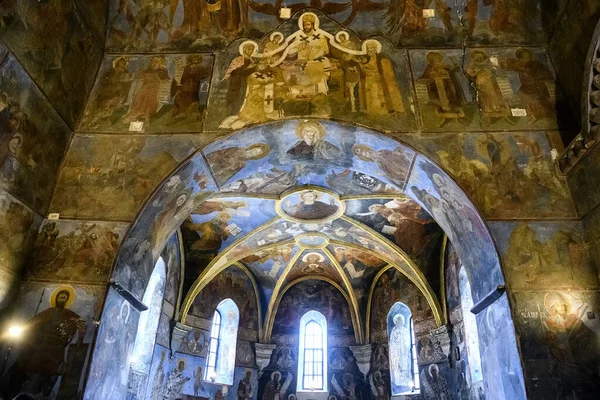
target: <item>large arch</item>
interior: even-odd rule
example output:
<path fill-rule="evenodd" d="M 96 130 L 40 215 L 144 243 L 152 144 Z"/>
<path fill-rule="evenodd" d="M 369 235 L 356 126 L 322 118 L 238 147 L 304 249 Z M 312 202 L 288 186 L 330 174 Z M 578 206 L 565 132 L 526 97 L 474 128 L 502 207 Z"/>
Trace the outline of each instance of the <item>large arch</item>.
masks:
<path fill-rule="evenodd" d="M 367 129 L 331 121 L 318 121 L 329 135 L 338 139 L 344 155 L 319 164 L 328 168 L 350 170 L 375 179 L 411 198 L 429 213 L 446 234 L 464 265 L 471 281 L 475 308 L 480 311 L 495 301 L 503 293 L 497 289 L 505 284 L 499 256 L 485 221 L 466 193 L 440 166 L 398 139 Z M 235 132 L 208 145 L 185 160 L 157 187 L 144 204 L 123 240 L 113 267 L 113 281 L 137 299 L 141 300 L 153 266 L 167 240 L 190 214 L 194 208 L 205 200 L 231 190 L 232 184 L 269 170 L 271 163 L 281 152 L 283 142 L 294 136 L 298 120 L 288 120 L 248 128 Z M 244 149 L 263 146 L 271 152 L 269 157 L 248 160 L 227 173 L 218 170 L 219 166 L 211 154 L 224 149 Z M 241 258 L 237 257 L 219 256 L 202 274 L 192 290 L 198 291 L 219 272 Z M 508 343 L 511 353 L 518 354 L 513 326 L 511 322 Z M 519 382 L 515 391 L 523 393 L 516 398 L 526 398 L 521 369 L 519 364 L 517 374 Z M 323 180 L 295 182 L 295 185 L 323 185 Z M 421 291 L 428 292 L 410 273 L 404 270 L 404 274 L 416 283 Z M 277 166 L 285 171 L 294 168 L 294 163 L 281 163 Z M 397 267 L 402 254 L 397 259 L 385 260 Z M 185 309 L 175 318 L 184 323 Z M 438 327 L 444 323 L 444 318 L 437 318 Z M 503 315 L 512 320 L 509 309 Z M 268 337 L 266 324 L 262 340 Z M 502 307 L 509 307 L 505 298 Z M 437 304 L 438 317 L 442 308 Z"/>

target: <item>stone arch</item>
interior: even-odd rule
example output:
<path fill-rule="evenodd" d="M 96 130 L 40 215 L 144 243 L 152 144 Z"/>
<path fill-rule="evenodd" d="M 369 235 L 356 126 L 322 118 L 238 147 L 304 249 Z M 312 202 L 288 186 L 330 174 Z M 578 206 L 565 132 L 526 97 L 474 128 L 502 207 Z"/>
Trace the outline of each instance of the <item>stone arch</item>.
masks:
<path fill-rule="evenodd" d="M 322 125 L 328 135 L 336 135 L 343 143 L 344 150 L 338 157 L 320 161 L 328 167 L 342 168 L 365 175 L 411 198 L 430 214 L 454 245 L 471 281 L 474 304 L 482 309 L 491 304 L 503 293 L 497 289 L 505 284 L 497 249 L 485 221 L 467 194 L 446 171 L 433 161 L 400 140 L 371 130 L 328 120 L 310 120 Z M 232 183 L 266 170 L 266 166 L 260 162 L 266 145 L 267 155 L 284 153 L 282 144 L 286 136 L 294 135 L 298 120 L 286 120 L 247 128 L 221 138 L 199 150 L 184 161 L 155 189 L 139 212 L 122 243 L 113 267 L 113 281 L 139 300 L 143 294 L 152 268 L 167 240 L 196 207 L 205 200 L 225 192 Z M 250 152 L 246 162 L 228 171 L 218 170 L 219 158 L 210 155 L 220 150 L 241 147 L 263 149 Z M 238 261 L 235 257 L 221 257 L 202 273 L 208 282 L 222 269 Z M 518 355 L 512 322 L 507 335 L 511 354 Z M 499 307 L 505 309 L 503 315 L 512 320 L 509 304 L 504 297 Z M 524 390 L 521 371 L 519 365 L 517 390 Z M 262 340 L 268 339 L 268 320 L 266 320 Z M 222 165 L 229 169 L 233 157 L 224 160 Z M 316 182 L 300 182 L 293 185 L 316 185 Z M 266 143 L 276 143 L 272 150 Z M 284 166 L 291 169 L 295 164 L 290 163 Z M 366 334 L 359 328 L 355 334 Z M 180 322 L 183 313 L 175 317 Z M 438 326 L 444 323 L 439 319 Z M 358 337 L 359 344 L 363 337 Z"/>

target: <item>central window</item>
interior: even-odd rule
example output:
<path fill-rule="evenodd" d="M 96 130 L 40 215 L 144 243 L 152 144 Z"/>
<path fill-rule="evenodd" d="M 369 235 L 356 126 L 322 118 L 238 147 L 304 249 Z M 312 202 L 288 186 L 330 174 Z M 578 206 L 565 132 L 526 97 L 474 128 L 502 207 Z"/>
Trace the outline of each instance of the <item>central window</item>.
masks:
<path fill-rule="evenodd" d="M 297 390 L 302 391 L 316 391 L 327 392 L 327 382 L 325 378 L 327 370 L 327 323 L 325 317 L 319 312 L 312 310 L 303 315 L 300 321 L 300 330 L 298 376 Z"/>

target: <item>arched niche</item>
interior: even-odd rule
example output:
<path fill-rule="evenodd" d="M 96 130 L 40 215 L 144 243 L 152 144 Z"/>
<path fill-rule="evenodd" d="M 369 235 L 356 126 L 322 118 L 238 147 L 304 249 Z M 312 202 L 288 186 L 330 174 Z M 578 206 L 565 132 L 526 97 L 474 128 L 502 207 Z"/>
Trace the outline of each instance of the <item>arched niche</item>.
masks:
<path fill-rule="evenodd" d="M 343 170 L 359 175 L 371 190 L 382 188 L 409 196 L 428 212 L 447 235 L 470 278 L 474 304 L 489 304 L 498 287 L 505 284 L 498 253 L 487 226 L 474 204 L 457 183 L 438 165 L 409 146 L 396 139 L 367 129 L 329 121 L 310 120 L 322 127 L 326 134 L 322 137 L 337 149 L 336 157 L 324 157 L 301 165 L 286 152 L 300 140 L 296 130 L 304 121 L 288 120 L 244 129 L 210 144 L 187 159 L 155 189 L 139 212 L 122 243 L 114 266 L 113 280 L 135 297 L 141 300 L 154 264 L 166 241 L 196 206 L 212 196 L 222 193 L 234 193 L 242 188 L 246 193 L 253 191 L 251 181 L 277 169 L 288 179 L 289 187 L 275 186 L 279 194 L 292 187 L 304 184 L 319 186 L 336 191 L 343 191 L 344 187 L 339 181 L 329 184 L 323 171 L 338 178 Z M 198 282 L 207 282 L 232 263 L 236 258 L 222 257 L 201 273 Z M 512 321 L 505 295 L 492 306 L 502 308 L 494 313 Z M 507 341 L 511 359 L 518 356 L 513 329 L 502 333 L 513 338 Z M 524 393 L 521 368 L 517 366 L 512 373 L 516 378 L 516 391 Z M 408 269 L 407 274 L 414 273 L 415 282 L 419 282 L 419 271 Z M 439 298 L 433 304 L 440 314 Z M 202 287 L 199 283 L 192 290 L 200 291 Z M 266 331 L 263 339 L 270 338 Z M 298 176 L 300 166 L 304 172 Z"/>

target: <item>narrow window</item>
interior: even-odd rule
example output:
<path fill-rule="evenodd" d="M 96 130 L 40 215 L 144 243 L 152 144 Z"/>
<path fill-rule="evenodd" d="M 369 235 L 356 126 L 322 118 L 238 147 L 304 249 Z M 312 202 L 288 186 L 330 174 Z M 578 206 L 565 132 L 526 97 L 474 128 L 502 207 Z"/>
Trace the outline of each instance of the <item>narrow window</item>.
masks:
<path fill-rule="evenodd" d="M 237 341 L 237 333 L 239 321 L 239 310 L 234 301 L 230 299 L 226 299 L 219 304 L 214 314 L 211 329 L 207 361 L 204 379 L 210 382 L 225 385 L 232 385 L 234 376 Z"/>
<path fill-rule="evenodd" d="M 392 395 L 400 395 L 414 393 L 418 393 L 420 388 L 416 350 L 416 346 L 412 314 L 407 306 L 397 301 L 391 308 L 388 314 L 387 322 L 388 326 L 389 350 L 389 358 Z"/>
<path fill-rule="evenodd" d="M 216 310 L 213 317 L 210 338 L 210 343 L 208 351 L 208 360 L 206 369 L 205 373 L 206 375 L 206 379 L 214 381 L 216 377 L 216 372 L 217 358 L 219 343 L 220 326 L 221 322 L 221 314 Z"/>
<path fill-rule="evenodd" d="M 319 312 L 312 310 L 303 315 L 300 321 L 300 345 L 298 369 L 298 378 L 297 390 L 302 391 L 316 391 L 327 392 L 327 381 L 325 378 L 327 371 L 327 325 L 325 317 Z"/>

